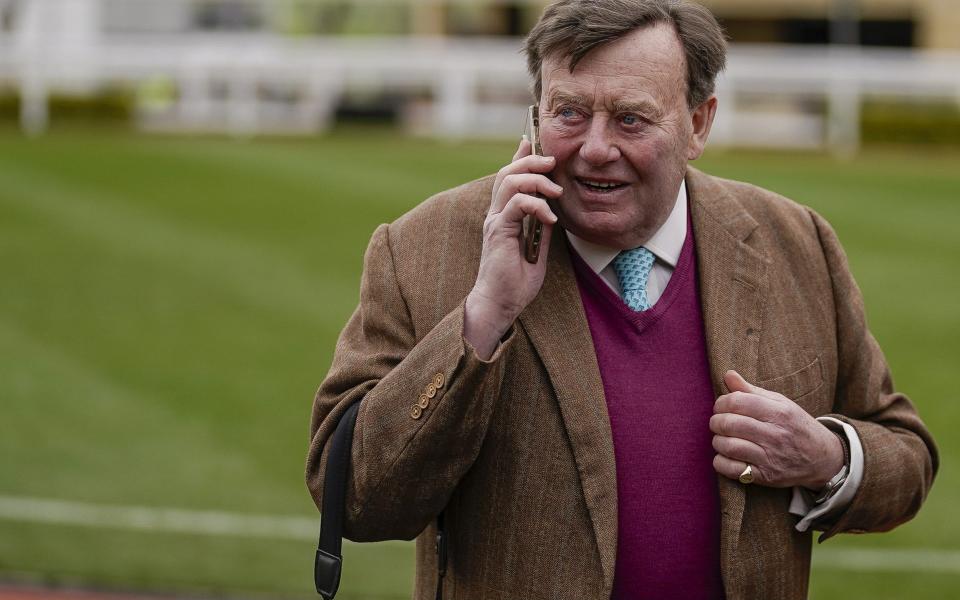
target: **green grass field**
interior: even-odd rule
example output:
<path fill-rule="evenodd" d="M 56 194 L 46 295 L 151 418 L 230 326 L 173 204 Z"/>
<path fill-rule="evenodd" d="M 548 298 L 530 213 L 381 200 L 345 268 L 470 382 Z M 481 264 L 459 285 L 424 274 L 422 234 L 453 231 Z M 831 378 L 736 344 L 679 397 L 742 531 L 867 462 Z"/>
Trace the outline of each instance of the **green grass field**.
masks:
<path fill-rule="evenodd" d="M 450 145 L 353 130 L 316 140 L 258 141 L 141 137 L 125 133 L 73 128 L 26 141 L 7 126 L 0 138 L 0 496 L 305 517 L 316 516 L 302 480 L 311 396 L 326 372 L 338 333 L 355 304 L 363 250 L 375 225 L 395 218 L 434 192 L 494 171 L 512 155 L 514 142 Z M 954 598 L 960 596 L 960 478 L 958 474 L 960 410 L 954 381 L 960 359 L 960 152 L 868 150 L 857 160 L 841 163 L 816 154 L 710 153 L 697 165 L 714 174 L 748 180 L 813 206 L 835 224 L 866 297 L 872 328 L 887 353 L 898 385 L 912 396 L 940 444 L 943 467 L 927 505 L 915 521 L 890 534 L 840 537 L 816 549 L 812 598 Z M 248 596 L 310 596 L 314 543 L 308 530 L 302 539 L 232 537 L 53 524 L 0 516 L 0 580 Z M 348 546 L 342 598 L 409 598 L 413 557 L 407 544 Z M 894 569 L 841 560 L 857 550 L 933 550 L 932 559 Z"/>

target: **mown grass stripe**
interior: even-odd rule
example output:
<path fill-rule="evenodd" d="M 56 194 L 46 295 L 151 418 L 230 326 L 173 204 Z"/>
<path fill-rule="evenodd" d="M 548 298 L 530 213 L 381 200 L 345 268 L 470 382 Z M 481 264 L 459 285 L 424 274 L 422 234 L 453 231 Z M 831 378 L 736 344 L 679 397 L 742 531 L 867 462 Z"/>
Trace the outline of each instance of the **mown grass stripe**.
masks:
<path fill-rule="evenodd" d="M 323 301 L 328 298 L 341 298 L 356 295 L 352 284 L 326 278 L 321 282 L 318 276 L 265 246 L 246 240 L 239 240 L 224 233 L 208 231 L 187 223 L 175 222 L 143 209 L 133 209 L 134 204 L 115 197 L 107 190 L 86 189 L 74 182 L 62 181 L 56 173 L 20 167 L 16 170 L 0 167 L 0 182 L 5 190 L 3 201 L 44 217 L 51 223 L 75 235 L 97 241 L 118 253 L 133 254 L 171 269 L 192 274 L 198 282 L 218 287 L 258 309 L 276 313 L 296 315 L 308 323 L 323 321 L 325 312 Z"/>
<path fill-rule="evenodd" d="M 960 574 L 960 551 L 939 549 L 914 548 L 906 549 L 876 549 L 844 548 L 842 549 L 815 549 L 813 555 L 813 565 L 818 569 L 831 570 L 873 572 L 885 571 L 894 572 L 920 572 L 954 574 Z"/>
<path fill-rule="evenodd" d="M 39 498 L 0 495 L 0 519 L 23 522 L 200 535 L 306 540 L 316 539 L 319 520 L 314 517 L 253 514 L 219 511 L 205 511 L 176 508 L 112 505 Z M 817 548 L 813 555 L 813 566 L 825 570 L 925 572 L 960 574 L 960 551 L 921 548 L 899 549 L 869 549 L 859 548 L 825 549 Z M 391 541 L 382 543 L 402 547 L 409 546 L 410 542 Z"/>
<path fill-rule="evenodd" d="M 297 540 L 314 540 L 318 537 L 319 519 L 315 517 L 284 515 L 268 515 L 206 510 L 192 510 L 177 508 L 113 505 L 40 498 L 0 495 L 0 519 L 12 521 L 90 527 L 201 535 L 265 538 Z M 392 545 L 408 546 L 410 542 L 390 541 Z"/>

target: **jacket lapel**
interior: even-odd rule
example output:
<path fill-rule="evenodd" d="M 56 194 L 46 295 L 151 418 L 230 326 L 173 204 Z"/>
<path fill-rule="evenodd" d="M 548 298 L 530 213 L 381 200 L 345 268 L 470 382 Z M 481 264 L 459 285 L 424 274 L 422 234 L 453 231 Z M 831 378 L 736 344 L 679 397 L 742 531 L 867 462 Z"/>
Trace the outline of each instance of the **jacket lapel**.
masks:
<path fill-rule="evenodd" d="M 616 556 L 617 522 L 616 469 L 609 418 L 594 347 L 563 233 L 558 227 L 552 236 L 545 282 L 538 296 L 520 316 L 520 321 L 548 372 L 570 440 L 596 538 L 606 588 L 602 597 L 608 597 L 612 589 Z"/>
<path fill-rule="evenodd" d="M 758 225 L 737 200 L 714 179 L 690 167 L 687 176 L 687 182 L 697 254 L 700 292 L 710 372 L 715 395 L 727 393 L 722 377 L 727 370 L 736 369 L 749 381 L 756 381 L 759 356 L 759 342 L 762 324 L 761 316 L 767 282 L 765 257 L 751 245 L 750 236 Z M 746 486 L 722 476 L 718 476 L 722 517 L 721 534 L 721 566 L 728 598 L 737 597 L 738 582 L 742 580 L 736 555 L 745 506 Z"/>
<path fill-rule="evenodd" d="M 598 546 L 605 583 L 604 597 L 608 597 L 612 589 L 616 558 L 617 526 L 616 468 L 609 418 L 594 347 L 564 237 L 558 228 L 552 238 L 544 287 L 519 319 L 548 372 L 570 440 Z M 690 167 L 686 177 L 697 255 L 698 275 L 710 371 L 715 395 L 726 393 L 722 375 L 729 369 L 736 369 L 749 381 L 757 380 L 761 318 L 766 282 L 766 264 L 764 256 L 749 244 L 749 236 L 759 226 L 738 201 L 714 179 Z M 736 554 L 745 505 L 745 486 L 718 475 L 722 517 L 721 534 L 721 566 L 728 598 L 737 597 L 737 581 L 741 581 Z"/>

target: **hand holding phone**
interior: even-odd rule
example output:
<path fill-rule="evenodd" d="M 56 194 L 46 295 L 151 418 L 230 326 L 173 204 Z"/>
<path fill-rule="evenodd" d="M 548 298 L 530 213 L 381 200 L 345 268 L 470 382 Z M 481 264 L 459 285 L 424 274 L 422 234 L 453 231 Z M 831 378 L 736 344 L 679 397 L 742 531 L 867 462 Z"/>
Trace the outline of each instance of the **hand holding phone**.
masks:
<path fill-rule="evenodd" d="M 489 358 L 505 333 L 519 315 L 536 296 L 542 286 L 546 272 L 546 259 L 554 225 L 559 221 L 548 203 L 561 197 L 564 190 L 547 176 L 555 167 L 555 159 L 541 155 L 536 106 L 529 111 L 528 132 L 513 157 L 512 162 L 498 171 L 491 190 L 491 202 L 483 227 L 483 240 L 477 279 L 465 302 L 463 336 L 482 360 Z"/>

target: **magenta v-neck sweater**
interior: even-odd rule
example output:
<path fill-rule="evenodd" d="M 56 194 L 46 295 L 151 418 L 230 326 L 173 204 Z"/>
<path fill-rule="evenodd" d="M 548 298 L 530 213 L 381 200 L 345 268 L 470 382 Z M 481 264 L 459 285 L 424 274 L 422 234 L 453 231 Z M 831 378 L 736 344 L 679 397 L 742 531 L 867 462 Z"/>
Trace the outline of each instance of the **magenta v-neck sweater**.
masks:
<path fill-rule="evenodd" d="M 714 399 L 709 373 L 697 279 L 692 229 L 690 223 L 678 263 L 664 292 L 652 309 L 639 313 L 633 311 L 572 251 L 578 284 L 596 351 L 610 419 L 617 472 L 618 540 L 613 599 L 618 600 L 679 598 L 717 600 L 724 597 L 719 564 L 720 515 L 717 480 L 712 465 L 713 453 L 709 425 Z"/>

